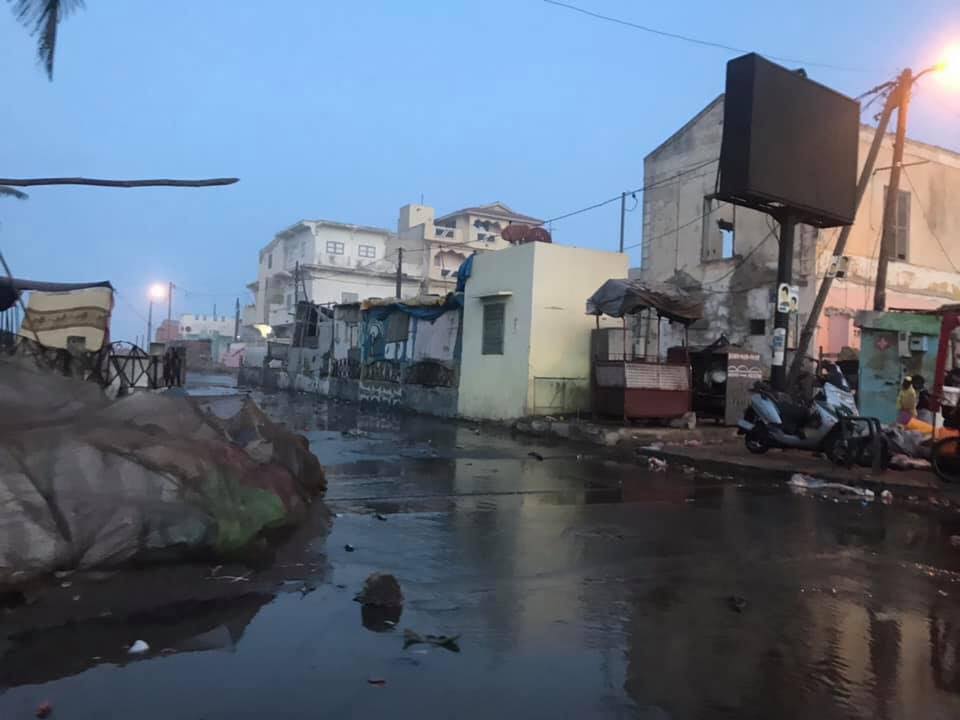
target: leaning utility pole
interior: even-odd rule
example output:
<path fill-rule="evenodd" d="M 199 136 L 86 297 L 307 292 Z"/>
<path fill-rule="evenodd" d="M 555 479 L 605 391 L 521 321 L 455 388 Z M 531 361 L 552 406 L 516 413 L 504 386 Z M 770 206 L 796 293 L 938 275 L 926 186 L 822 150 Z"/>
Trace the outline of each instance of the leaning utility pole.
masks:
<path fill-rule="evenodd" d="M 402 275 L 403 253 L 403 248 L 401 247 L 398 251 L 398 260 L 396 272 L 396 296 L 398 300 L 402 299 Z"/>
<path fill-rule="evenodd" d="M 908 68 L 902 72 L 897 81 L 898 109 L 897 126 L 890 177 L 885 199 L 883 223 L 874 297 L 874 311 L 883 312 L 886 308 L 886 289 L 889 259 L 896 251 L 896 230 L 894 226 L 898 211 L 899 184 L 903 158 L 908 110 L 913 81 L 912 70 Z"/>
<path fill-rule="evenodd" d="M 811 342 L 818 326 L 819 319 L 831 289 L 834 276 L 827 274 L 822 281 L 816 298 L 800 336 L 789 374 L 788 386 L 791 386 L 798 376 Z M 893 111 L 899 100 L 895 87 L 888 96 L 880 116 L 873 140 L 862 168 L 856 191 L 854 214 L 856 213 L 872 177 L 877 158 Z M 842 257 L 853 225 L 845 225 L 841 231 L 833 252 L 833 257 L 837 258 Z"/>

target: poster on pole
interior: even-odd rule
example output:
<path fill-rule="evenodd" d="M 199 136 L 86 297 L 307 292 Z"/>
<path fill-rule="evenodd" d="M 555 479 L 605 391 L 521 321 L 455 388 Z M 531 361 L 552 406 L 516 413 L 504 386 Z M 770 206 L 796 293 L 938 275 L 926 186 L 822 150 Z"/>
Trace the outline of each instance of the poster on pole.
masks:
<path fill-rule="evenodd" d="M 780 283 L 778 287 L 777 298 L 777 312 L 782 313 L 789 313 L 790 311 L 791 289 L 789 283 Z"/>
<path fill-rule="evenodd" d="M 777 366 L 783 366 L 785 359 L 786 335 L 786 328 L 774 328 L 772 348 L 772 365 Z"/>
<path fill-rule="evenodd" d="M 790 288 L 789 313 L 797 313 L 799 309 L 799 299 L 800 291 L 799 286 L 793 284 Z"/>

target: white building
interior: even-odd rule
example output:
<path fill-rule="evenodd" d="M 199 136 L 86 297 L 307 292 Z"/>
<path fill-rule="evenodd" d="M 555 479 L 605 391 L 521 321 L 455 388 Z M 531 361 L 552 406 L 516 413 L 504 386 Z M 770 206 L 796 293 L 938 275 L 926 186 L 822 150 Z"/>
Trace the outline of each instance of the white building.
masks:
<path fill-rule="evenodd" d="M 181 336 L 188 339 L 210 337 L 217 335 L 233 338 L 235 330 L 235 317 L 223 315 L 184 314 L 180 316 L 179 328 Z"/>
<path fill-rule="evenodd" d="M 302 220 L 277 234 L 271 242 L 260 251 L 257 281 L 248 286 L 256 298 L 254 315 L 257 324 L 270 326 L 281 336 L 292 326 L 295 301 L 306 299 L 318 304 L 346 303 L 373 297 L 394 297 L 396 292 L 395 236 L 386 229 L 321 220 Z M 403 295 L 416 295 L 420 284 L 418 278 L 405 278 L 402 285 Z M 302 283 L 295 283 L 297 266 L 301 269 Z"/>
<path fill-rule="evenodd" d="M 404 265 L 422 279 L 422 292 L 432 294 L 445 294 L 455 288 L 457 271 L 462 263 L 475 251 L 500 250 L 511 246 L 500 234 L 510 224 L 542 225 L 542 220 L 516 212 L 500 201 L 486 205 L 466 208 L 435 218 L 435 211 L 432 207 L 410 204 L 401 208 L 398 223 L 399 244 L 404 250 Z"/>
<path fill-rule="evenodd" d="M 586 313 L 586 301 L 607 279 L 627 277 L 628 257 L 622 254 L 533 242 L 476 257 L 466 288 L 464 301 L 458 413 L 467 418 L 509 419 L 532 415 L 569 413 L 590 408 L 590 333 L 599 321 Z M 620 321 L 601 317 L 600 326 L 619 326 Z"/>

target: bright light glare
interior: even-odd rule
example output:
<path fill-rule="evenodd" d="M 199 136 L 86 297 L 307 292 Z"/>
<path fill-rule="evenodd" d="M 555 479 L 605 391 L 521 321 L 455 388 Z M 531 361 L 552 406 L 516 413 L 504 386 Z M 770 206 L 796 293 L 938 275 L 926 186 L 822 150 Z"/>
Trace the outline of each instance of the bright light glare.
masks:
<path fill-rule="evenodd" d="M 951 87 L 960 89 L 960 45 L 949 47 L 944 53 L 941 60 L 937 65 L 938 75 Z"/>
<path fill-rule="evenodd" d="M 165 285 L 159 283 L 155 283 L 149 287 L 149 298 L 154 301 L 160 301 L 166 298 L 167 289 Z"/>

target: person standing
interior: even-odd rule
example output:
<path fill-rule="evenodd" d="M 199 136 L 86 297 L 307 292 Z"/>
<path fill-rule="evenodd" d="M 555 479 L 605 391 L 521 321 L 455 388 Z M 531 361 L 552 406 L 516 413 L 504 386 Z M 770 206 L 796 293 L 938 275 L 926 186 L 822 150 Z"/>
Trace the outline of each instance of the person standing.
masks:
<path fill-rule="evenodd" d="M 913 386 L 911 377 L 907 376 L 902 380 L 901 389 L 897 397 L 897 424 L 904 426 L 908 424 L 912 418 L 916 417 L 917 413 L 917 393 Z"/>

